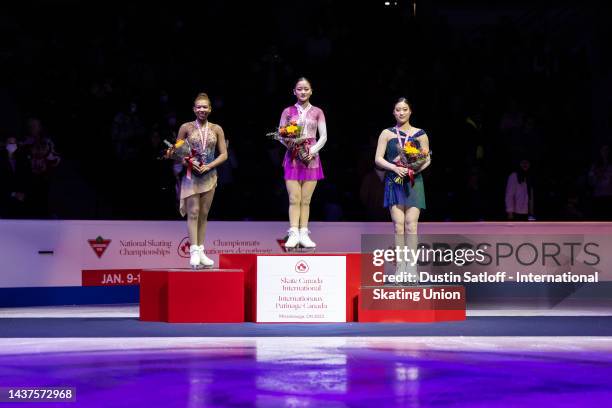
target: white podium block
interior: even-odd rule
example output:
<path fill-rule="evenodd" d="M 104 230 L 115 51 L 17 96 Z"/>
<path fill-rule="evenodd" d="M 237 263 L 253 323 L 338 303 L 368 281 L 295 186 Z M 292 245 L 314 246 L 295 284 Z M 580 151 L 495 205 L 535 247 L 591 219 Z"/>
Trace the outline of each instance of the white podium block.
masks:
<path fill-rule="evenodd" d="M 294 255 L 290 256 L 257 256 L 257 322 L 347 322 L 347 267 L 346 256 L 321 256 Z"/>

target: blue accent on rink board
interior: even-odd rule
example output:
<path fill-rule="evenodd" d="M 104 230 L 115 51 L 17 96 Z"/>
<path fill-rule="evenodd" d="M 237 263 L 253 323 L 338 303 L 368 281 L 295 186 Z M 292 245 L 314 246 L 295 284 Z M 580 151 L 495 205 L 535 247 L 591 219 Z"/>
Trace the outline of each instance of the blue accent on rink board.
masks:
<path fill-rule="evenodd" d="M 106 304 L 139 303 L 139 286 L 123 286 L 87 287 L 75 286 L 73 287 L 42 287 L 20 288 L 0 288 L 0 307 L 46 306 L 53 305 L 79 305 Z"/>

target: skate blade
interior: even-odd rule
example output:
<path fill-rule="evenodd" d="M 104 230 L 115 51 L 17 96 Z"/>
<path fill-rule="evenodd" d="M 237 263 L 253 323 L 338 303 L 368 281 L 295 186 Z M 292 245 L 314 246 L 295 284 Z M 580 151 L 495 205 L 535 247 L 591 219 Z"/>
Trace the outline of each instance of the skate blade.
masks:
<path fill-rule="evenodd" d="M 290 250 L 290 252 L 288 249 L 288 252 L 299 253 L 312 253 L 316 251 L 316 247 L 308 247 L 296 246 L 296 247 Z"/>

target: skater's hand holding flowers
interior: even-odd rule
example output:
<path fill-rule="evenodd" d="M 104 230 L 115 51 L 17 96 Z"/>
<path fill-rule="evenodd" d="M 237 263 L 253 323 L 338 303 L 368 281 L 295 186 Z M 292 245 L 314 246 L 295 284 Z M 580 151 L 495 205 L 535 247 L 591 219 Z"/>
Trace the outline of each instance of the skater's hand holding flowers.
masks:
<path fill-rule="evenodd" d="M 400 179 L 404 177 L 408 174 L 408 170 L 406 167 L 402 167 L 398 165 L 395 165 L 394 170 L 395 174 L 396 173 Z M 396 181 L 397 183 L 397 179 L 396 177 Z"/>
<path fill-rule="evenodd" d="M 393 180 L 398 184 L 402 184 L 404 181 L 404 177 L 408 176 L 413 187 L 414 185 L 414 176 L 418 170 L 420 170 L 423 165 L 430 160 L 430 154 L 429 149 L 419 149 L 413 141 L 407 140 L 404 145 L 398 157 L 394 162 L 396 168 L 395 173 L 399 175 Z"/>
<path fill-rule="evenodd" d="M 195 171 L 198 175 L 202 175 L 208 172 L 212 169 L 209 165 L 201 162 L 195 157 L 186 157 L 183 162 L 183 163 L 188 169 L 188 173 L 189 171 L 190 170 Z"/>

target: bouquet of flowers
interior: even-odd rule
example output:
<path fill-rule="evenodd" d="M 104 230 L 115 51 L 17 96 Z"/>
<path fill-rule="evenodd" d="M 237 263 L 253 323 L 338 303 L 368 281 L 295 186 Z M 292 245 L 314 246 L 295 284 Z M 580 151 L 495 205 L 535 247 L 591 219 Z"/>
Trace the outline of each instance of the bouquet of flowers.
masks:
<path fill-rule="evenodd" d="M 306 165 L 310 160 L 308 160 L 310 144 L 306 137 L 302 136 L 303 127 L 294 120 L 291 120 L 288 124 L 279 127 L 277 131 L 267 133 L 268 137 L 279 141 L 289 148 L 293 159 L 298 158 Z"/>
<path fill-rule="evenodd" d="M 407 168 L 408 172 L 407 176 L 409 177 L 412 186 L 414 186 L 414 180 L 415 170 L 418 170 L 426 161 L 430 159 L 430 153 L 419 149 L 413 141 L 407 140 L 402 148 L 398 157 L 394 162 L 397 166 Z M 403 184 L 403 177 L 398 176 L 393 180 L 398 184 Z"/>
<path fill-rule="evenodd" d="M 196 175 L 200 175 L 204 174 L 203 166 L 205 163 L 201 154 L 198 154 L 194 148 L 193 150 L 186 139 L 181 139 L 172 144 L 166 140 L 163 141 L 168 147 L 165 158 L 187 162 L 187 172 L 186 176 L 188 179 L 192 179 L 193 170 L 196 169 Z"/>

